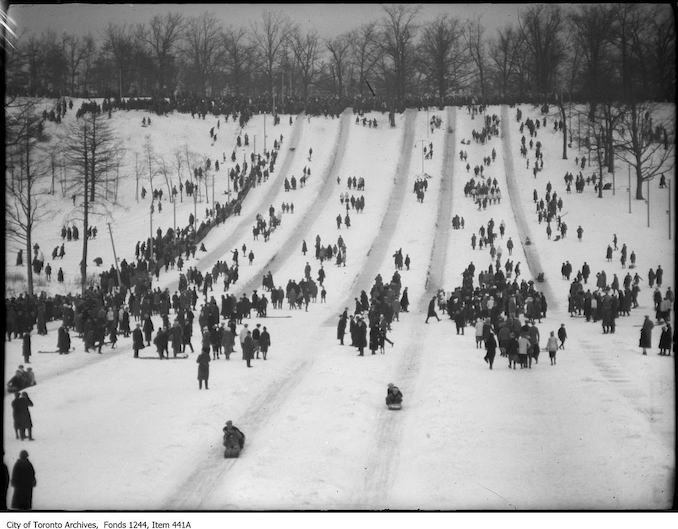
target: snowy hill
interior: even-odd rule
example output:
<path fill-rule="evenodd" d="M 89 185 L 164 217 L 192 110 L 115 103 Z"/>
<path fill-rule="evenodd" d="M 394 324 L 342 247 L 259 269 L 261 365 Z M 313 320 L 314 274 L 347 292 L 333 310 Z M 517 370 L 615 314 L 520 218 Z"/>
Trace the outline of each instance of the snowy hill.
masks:
<path fill-rule="evenodd" d="M 268 357 L 247 370 L 238 345 L 230 360 L 212 361 L 209 392 L 197 390 L 195 355 L 171 363 L 133 359 L 130 339 L 120 338 L 117 349 L 86 354 L 77 339 L 73 355 L 37 354 L 55 348 L 55 322 L 46 337 L 34 336 L 32 364 L 39 384 L 30 389 L 35 441 L 27 446 L 6 425 L 3 440 L 8 461 L 26 447 L 37 472 L 34 509 L 177 510 L 355 509 L 666 509 L 671 505 L 675 483 L 675 358 L 657 356 L 658 327 L 647 357 L 636 346 L 644 314 L 655 315 L 646 271 L 662 264 L 665 286 L 674 288 L 675 252 L 666 232 L 668 191 L 651 182 L 651 228 L 647 228 L 645 206 L 635 201 L 629 214 L 626 190 L 617 178 L 616 194 L 599 199 L 590 185 L 581 193 L 565 193 L 564 173 L 576 172 L 574 148 L 561 160 L 561 135 L 553 131 L 552 118 L 539 132 L 545 168 L 534 177 L 520 153 L 520 133 L 514 107 L 488 107 L 485 114 L 498 116 L 500 134 L 481 145 L 472 139 L 472 131 L 482 129 L 483 114 L 472 116 L 467 108 L 449 107 L 442 111 L 408 109 L 391 129 L 385 114 L 373 113 L 378 128 L 364 127 L 348 109 L 340 118 L 282 116 L 278 127 L 267 117 L 268 144 L 284 135 L 276 172 L 247 196 L 241 213 L 211 231 L 205 240 L 206 252 L 186 264 L 206 270 L 244 244 L 256 255 L 251 266 L 242 260 L 239 279 L 231 291 L 251 295 L 269 269 L 277 285 L 302 278 L 308 261 L 315 279 L 319 265 L 312 252 L 317 234 L 326 246 L 342 235 L 347 247 L 346 267 L 325 261 L 327 302 L 311 303 L 307 311 L 284 308 L 247 322 L 267 326 L 273 342 Z M 549 333 L 565 323 L 569 338 L 554 367 L 544 352 L 533 369 L 513 370 L 499 354 L 491 372 L 475 344 L 472 325 L 460 336 L 446 313 L 425 325 L 427 302 L 441 289 L 448 293 L 462 284 L 462 273 L 472 260 L 478 271 L 494 263 L 487 248 L 471 250 L 471 235 L 491 218 L 507 230 L 500 242 L 506 259 L 508 237 L 516 244 L 510 259 L 521 263 L 522 279 L 533 280 L 542 271 L 546 281 L 538 285 L 549 301 L 547 317 L 538 324 L 543 348 Z M 114 112 L 110 123 L 128 149 L 118 200 L 111 219 L 118 257 L 134 258 L 134 243 L 149 233 L 148 202 L 135 202 L 134 152 L 140 150 L 148 133 L 157 152 L 170 160 L 182 145 L 211 160 L 230 158 L 238 134 L 247 132 L 261 150 L 265 117 L 256 115 L 241 132 L 236 123 L 221 121 L 217 142 L 213 146 L 208 132 L 217 119 L 198 120 L 186 115 L 153 116 L 149 128 L 139 125 L 146 112 Z M 586 259 L 592 270 L 625 276 L 618 254 L 608 263 L 604 252 L 614 233 L 638 255 L 637 270 L 643 279 L 638 308 L 618 320 L 616 334 L 603 334 L 600 325 L 568 314 L 569 281 L 560 276 L 561 263 L 569 259 L 576 273 Z M 400 247 L 413 263 L 400 273 L 412 306 L 393 324 L 385 354 L 358 356 L 355 348 L 337 343 L 338 315 L 381 274 L 387 282 L 395 271 L 393 255 Z M 570 228 L 565 239 L 549 240 L 534 211 L 533 189 L 543 196 L 548 181 L 563 200 L 563 216 Z M 503 199 L 480 210 L 463 186 L 494 148 L 496 157 L 484 170 L 484 177 L 496 178 Z M 56 194 L 49 203 L 53 217 L 37 227 L 35 237 L 46 254 L 62 240 L 59 232 L 68 215 L 70 199 Z M 285 202 L 295 204 L 267 243 L 251 235 L 256 215 Z M 248 436 L 240 459 L 222 458 L 221 429 L 229 418 Z M 80 244 L 70 242 L 62 265 L 71 275 L 62 288 L 41 281 L 38 289 L 53 293 L 75 288 Z M 351 227 L 337 228 L 335 217 L 347 214 L 339 194 L 365 195 L 365 212 L 350 211 Z M 103 220 L 89 255 L 102 257 L 104 269 L 114 261 Z M 404 393 L 404 408 L 394 413 L 383 402 L 387 383 L 395 382 Z M 8 377 L 22 360 L 20 341 L 5 342 L 5 369 Z M 305 187 L 285 193 L 283 178 L 301 175 L 305 166 L 313 171 Z M 172 227 L 173 213 L 169 203 L 153 218 L 154 227 Z M 6 245 L 6 276 L 22 273 L 14 265 L 16 246 Z M 179 272 L 161 273 L 154 286 L 176 288 Z M 195 204 L 187 200 L 177 207 L 177 224 L 184 225 Z M 421 175 L 430 175 L 422 204 L 412 187 Z M 365 191 L 348 190 L 346 179 L 364 176 Z M 538 108 L 522 105 L 523 117 L 542 118 Z M 452 230 L 451 217 L 464 217 L 465 229 Z M 430 129 L 428 120 L 434 114 L 442 119 L 441 127 Z M 422 147 L 431 145 L 434 156 L 423 160 Z M 238 160 L 249 155 L 250 147 L 236 150 Z M 5 418 L 11 417 L 10 398 L 4 401 Z M 458 154 L 467 150 L 470 172 Z M 226 182 L 217 180 L 217 196 L 225 190 Z M 212 294 L 217 300 L 223 289 L 218 282 Z M 581 242 L 575 233 L 578 224 L 585 230 Z M 206 204 L 198 204 L 198 219 L 203 217 Z M 674 171 L 666 174 L 675 190 Z M 310 253 L 301 255 L 304 240 Z M 619 161 L 618 175 L 627 175 Z"/>

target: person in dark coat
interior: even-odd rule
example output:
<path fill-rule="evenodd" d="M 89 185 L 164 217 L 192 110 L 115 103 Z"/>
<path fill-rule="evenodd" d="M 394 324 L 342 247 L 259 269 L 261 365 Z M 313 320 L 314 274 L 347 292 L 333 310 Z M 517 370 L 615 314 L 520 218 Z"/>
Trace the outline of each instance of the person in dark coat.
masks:
<path fill-rule="evenodd" d="M 205 384 L 205 389 L 208 390 L 209 369 L 210 355 L 209 348 L 203 348 L 200 354 L 197 358 L 196 362 L 198 365 L 198 374 L 199 388 L 201 391 L 203 380 Z"/>
<path fill-rule="evenodd" d="M 365 322 L 362 317 L 358 317 L 356 323 L 356 337 L 355 345 L 359 351 L 359 356 L 364 356 L 364 349 L 367 345 L 367 326 Z"/>
<path fill-rule="evenodd" d="M 340 340 L 340 344 L 344 346 L 344 336 L 346 331 L 347 319 L 348 318 L 347 313 L 347 307 L 341 315 L 340 315 L 337 327 L 337 339 Z"/>
<path fill-rule="evenodd" d="M 379 327 L 375 324 L 370 326 L 369 333 L 369 349 L 371 350 L 371 354 L 374 355 L 376 354 L 376 351 L 379 347 Z"/>
<path fill-rule="evenodd" d="M 156 349 L 160 359 L 163 359 L 167 350 L 168 342 L 169 337 L 167 332 L 163 327 L 159 327 L 155 338 L 154 339 L 154 345 L 156 345 Z"/>
<path fill-rule="evenodd" d="M 132 333 L 133 342 L 134 358 L 139 358 L 138 352 L 145 347 L 144 343 L 144 339 L 141 328 L 141 324 L 137 324 L 136 327 Z"/>
<path fill-rule="evenodd" d="M 29 359 L 31 355 L 31 337 L 30 332 L 26 332 L 23 336 L 22 353 L 25 363 L 30 363 Z"/>
<path fill-rule="evenodd" d="M 223 333 L 221 337 L 221 344 L 226 360 L 230 360 L 230 354 L 234 352 L 235 336 L 234 332 L 232 330 L 231 325 L 227 328 L 223 329 Z M 265 360 L 265 354 L 264 357 Z"/>
<path fill-rule="evenodd" d="M 437 314 L 435 310 L 435 306 L 436 296 L 433 296 L 430 301 L 428 307 L 427 317 L 424 323 L 428 323 L 429 318 L 434 317 L 439 321 L 440 321 L 440 319 Z"/>
<path fill-rule="evenodd" d="M 264 326 L 260 336 L 260 347 L 263 358 L 266 361 L 268 350 L 271 344 L 271 339 L 270 335 L 265 326 Z"/>
<path fill-rule="evenodd" d="M 71 341 L 69 333 L 66 327 L 63 325 L 59 327 L 58 332 L 57 347 L 59 354 L 66 354 L 70 351 Z"/>
<path fill-rule="evenodd" d="M 28 392 L 22 392 L 20 398 L 19 398 L 12 402 L 13 412 L 16 414 L 15 418 L 16 426 L 20 433 L 21 440 L 25 440 L 26 436 L 26 430 L 28 430 L 28 439 L 32 441 L 33 440 L 32 433 L 32 428 L 33 426 L 29 407 L 34 406 L 27 393 Z"/>
<path fill-rule="evenodd" d="M 401 311 L 404 312 L 408 312 L 409 302 L 408 292 L 408 288 L 406 287 L 405 287 L 400 301 Z"/>
<path fill-rule="evenodd" d="M 110 345 L 111 343 L 111 348 L 114 349 L 116 348 L 118 334 L 115 325 L 112 325 L 110 329 L 109 337 Z"/>
<path fill-rule="evenodd" d="M 147 346 L 150 346 L 152 337 L 152 333 L 154 328 L 152 321 L 149 315 L 147 313 L 144 320 L 143 325 L 144 338 Z"/>
<path fill-rule="evenodd" d="M 484 358 L 485 362 L 489 364 L 489 368 L 492 369 L 497 347 L 497 342 L 495 336 L 493 332 L 489 332 L 487 336 L 484 340 L 486 350 L 486 354 Z"/>
<path fill-rule="evenodd" d="M 564 344 L 567 337 L 567 333 L 564 324 L 561 324 L 560 328 L 558 330 L 558 339 L 560 340 L 560 344 L 558 348 L 559 349 L 563 349 L 564 351 Z"/>
<path fill-rule="evenodd" d="M 28 458 L 28 451 L 22 450 L 18 459 L 13 468 L 11 479 L 11 483 L 14 489 L 11 505 L 11 509 L 22 510 L 32 510 L 32 501 L 33 489 L 37 484 L 34 468 Z"/>
<path fill-rule="evenodd" d="M 252 367 L 251 365 L 251 361 L 254 355 L 255 345 L 251 335 L 251 331 L 248 330 L 242 344 L 243 354 L 243 358 L 246 362 L 248 368 Z"/>
<path fill-rule="evenodd" d="M 659 345 L 660 350 L 659 355 L 666 356 L 670 356 L 672 340 L 672 329 L 671 324 L 667 322 L 663 328 L 660 336 Z"/>
<path fill-rule="evenodd" d="M 175 321 L 170 329 L 172 349 L 173 351 L 173 356 L 176 357 L 182 352 L 183 344 L 183 332 L 181 327 L 178 321 Z"/>
<path fill-rule="evenodd" d="M 647 348 L 651 348 L 651 335 L 654 324 L 650 319 L 648 315 L 646 315 L 641 329 L 639 345 L 643 350 L 643 355 L 647 355 Z"/>
<path fill-rule="evenodd" d="M 13 424 L 16 439 L 19 440 L 21 436 L 19 413 L 19 408 L 22 404 L 18 402 L 20 398 L 20 392 L 15 392 L 15 397 L 11 404 L 12 404 Z"/>

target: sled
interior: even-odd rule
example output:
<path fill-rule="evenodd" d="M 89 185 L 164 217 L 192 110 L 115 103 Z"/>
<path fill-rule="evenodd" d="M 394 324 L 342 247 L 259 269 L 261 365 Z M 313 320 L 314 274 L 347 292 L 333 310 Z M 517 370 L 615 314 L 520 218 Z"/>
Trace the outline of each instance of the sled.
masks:
<path fill-rule="evenodd" d="M 241 448 L 238 446 L 234 446 L 236 447 L 225 448 L 224 454 L 224 458 L 238 458 L 241 451 Z"/>
<path fill-rule="evenodd" d="M 234 432 L 229 434 L 224 434 L 223 442 L 224 448 L 224 458 L 238 458 L 241 451 L 244 445 L 244 438 L 242 441 L 242 446 L 240 440 Z"/>
<path fill-rule="evenodd" d="M 46 351 L 40 350 L 36 352 L 40 354 L 52 353 L 57 354 L 60 352 L 57 350 L 52 350 Z M 76 349 L 72 348 L 65 353 L 64 354 L 70 353 L 76 351 L 74 350 Z"/>
<path fill-rule="evenodd" d="M 393 410 L 400 410 L 402 407 L 402 403 L 390 403 L 392 404 L 387 404 L 388 409 Z"/>

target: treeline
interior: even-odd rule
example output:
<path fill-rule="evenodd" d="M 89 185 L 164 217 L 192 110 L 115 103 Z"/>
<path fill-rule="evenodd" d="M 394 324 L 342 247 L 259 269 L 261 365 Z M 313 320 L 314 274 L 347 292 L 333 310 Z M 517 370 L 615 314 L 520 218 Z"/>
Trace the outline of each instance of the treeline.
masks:
<path fill-rule="evenodd" d="M 241 95 L 306 99 L 312 96 L 371 97 L 375 94 L 398 105 L 414 97 L 448 102 L 450 97 L 471 95 L 485 102 L 544 101 L 558 93 L 577 101 L 622 100 L 633 98 L 673 100 L 675 91 L 675 25 L 673 9 L 667 4 L 607 4 L 563 5 L 528 4 L 520 12 L 516 23 L 502 27 L 490 37 L 479 20 L 461 20 L 447 15 L 432 21 L 421 21 L 417 5 L 383 5 L 381 16 L 333 39 L 324 39 L 314 31 L 303 31 L 281 12 L 265 12 L 248 27 L 226 27 L 211 12 L 189 18 L 177 13 L 157 14 L 150 21 L 133 26 L 110 24 L 100 36 L 81 37 L 49 31 L 39 35 L 25 35 L 7 47 L 6 82 L 8 94 L 38 96 L 124 97 L 187 94 L 202 96 Z"/>

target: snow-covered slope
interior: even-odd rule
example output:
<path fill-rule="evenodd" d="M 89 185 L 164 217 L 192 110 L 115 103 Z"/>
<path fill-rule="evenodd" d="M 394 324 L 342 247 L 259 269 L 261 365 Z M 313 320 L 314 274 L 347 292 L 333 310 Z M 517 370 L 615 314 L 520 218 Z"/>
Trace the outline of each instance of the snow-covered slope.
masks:
<path fill-rule="evenodd" d="M 574 167 L 575 151 L 560 161 L 560 137 L 547 128 L 539 131 L 544 153 L 544 169 L 535 180 L 520 156 L 520 135 L 514 109 L 491 107 L 486 110 L 501 117 L 500 134 L 485 145 L 460 143 L 482 127 L 481 116 L 472 118 L 465 107 L 434 111 L 443 120 L 440 128 L 428 132 L 427 113 L 407 110 L 390 129 L 385 114 L 368 114 L 379 121 L 377 129 L 356 124 L 350 110 L 339 119 L 298 116 L 273 129 L 285 138 L 275 174 L 246 198 L 241 216 L 229 220 L 206 238 L 207 258 L 191 263 L 205 269 L 244 243 L 256 254 L 254 265 L 241 264 L 241 277 L 232 290 L 238 295 L 260 287 L 262 274 L 270 268 L 277 284 L 301 278 L 307 260 L 315 278 L 320 264 L 312 257 L 316 233 L 325 245 L 344 237 L 348 258 L 345 268 L 326 261 L 327 303 L 311 303 L 309 310 L 269 310 L 270 317 L 249 321 L 267 326 L 273 341 L 268 358 L 247 369 L 239 353 L 211 363 L 209 392 L 197 390 L 195 355 L 171 363 L 132 359 L 131 340 L 121 338 L 115 351 L 85 354 L 78 339 L 75 352 L 65 357 L 35 352 L 54 348 L 57 333 L 33 337 L 33 365 L 39 384 L 28 390 L 33 402 L 34 443 L 16 441 L 10 426 L 3 429 L 6 457 L 11 462 L 26 447 L 37 472 L 34 509 L 179 509 L 642 509 L 669 508 L 675 488 L 674 357 L 642 356 L 636 346 L 643 314 L 652 314 L 652 293 L 645 285 L 631 317 L 619 318 L 615 335 L 603 335 L 599 325 L 567 315 L 568 282 L 560 277 L 560 264 L 567 258 L 577 270 L 586 258 L 594 272 L 625 274 L 617 258 L 608 264 L 603 253 L 614 232 L 638 254 L 638 271 L 646 281 L 647 268 L 662 264 L 666 285 L 673 285 L 674 250 L 664 231 L 665 207 L 653 209 L 650 230 L 639 203 L 629 215 L 624 191 L 598 200 L 590 187 L 582 194 L 566 194 L 562 176 Z M 530 370 L 509 370 L 500 356 L 491 372 L 476 347 L 471 326 L 462 337 L 445 314 L 425 325 L 427 300 L 440 288 L 448 292 L 461 284 L 461 273 L 471 260 L 479 271 L 491 263 L 488 249 L 471 251 L 470 236 L 491 218 L 505 222 L 507 235 L 516 243 L 511 259 L 520 261 L 524 279 L 543 270 L 550 303 L 548 317 L 538 325 L 543 339 L 565 322 L 569 338 L 554 367 L 544 358 Z M 336 340 L 336 317 L 379 273 L 388 281 L 394 270 L 392 254 L 400 248 L 412 258 L 411 269 L 400 272 L 413 304 L 395 323 L 384 355 L 357 357 L 357 350 Z M 215 159 L 208 132 L 215 123 L 174 115 L 153 118 L 154 143 L 168 152 L 184 142 Z M 498 155 L 485 174 L 497 178 L 503 200 L 481 212 L 462 191 L 469 176 L 457 153 L 467 149 L 471 168 L 494 149 Z M 564 241 L 549 241 L 534 214 L 532 188 L 543 194 L 548 180 L 563 198 L 570 231 Z M 352 227 L 337 229 L 335 217 L 346 212 L 339 200 L 348 176 L 365 177 L 365 199 L 365 212 L 351 213 Z M 252 240 L 251 218 L 286 201 L 296 206 L 266 243 Z M 137 213 L 133 190 L 126 190 L 113 231 L 126 241 L 136 240 L 148 212 Z M 238 460 L 222 458 L 221 427 L 230 418 L 247 434 L 246 447 Z M 432 176 L 422 205 L 411 190 L 421 171 L 421 141 L 433 143 L 434 157 L 424 161 L 424 172 Z M 144 113 L 120 113 L 112 115 L 117 130 L 128 131 L 130 143 L 144 141 L 136 130 Z M 386 410 L 383 401 L 387 382 L 396 382 L 404 393 L 404 408 L 397 412 Z M 300 175 L 306 165 L 313 173 L 305 188 L 284 193 L 283 175 Z M 5 343 L 7 374 L 21 362 L 20 342 Z M 231 138 L 220 150 L 230 154 L 238 130 L 222 121 L 219 136 Z M 540 263 L 537 271 L 521 243 L 529 230 Z M 263 116 L 255 116 L 245 128 L 251 137 L 263 138 Z M 38 228 L 46 249 L 59 234 L 50 226 Z M 451 230 L 450 216 L 464 216 L 465 229 Z M 160 274 L 159 286 L 173 286 L 175 274 Z M 652 182 L 653 204 L 667 198 Z M 524 116 L 538 117 L 538 110 L 523 105 Z M 581 243 L 574 232 L 580 223 L 585 231 Z M 311 252 L 303 257 L 300 243 L 305 240 Z M 186 218 L 194 205 L 188 203 L 180 218 Z M 5 399 L 5 418 L 11 417 L 11 406 Z M 11 272 L 15 251 L 8 246 Z M 133 242 L 117 252 L 133 252 Z M 171 227 L 171 213 L 160 221 Z"/>

